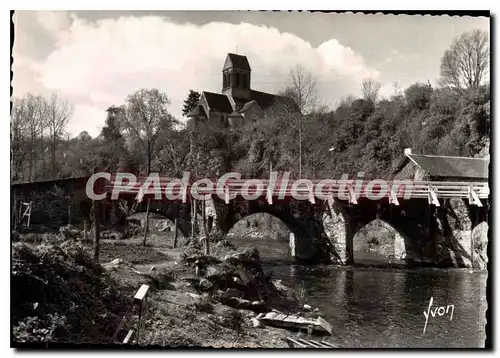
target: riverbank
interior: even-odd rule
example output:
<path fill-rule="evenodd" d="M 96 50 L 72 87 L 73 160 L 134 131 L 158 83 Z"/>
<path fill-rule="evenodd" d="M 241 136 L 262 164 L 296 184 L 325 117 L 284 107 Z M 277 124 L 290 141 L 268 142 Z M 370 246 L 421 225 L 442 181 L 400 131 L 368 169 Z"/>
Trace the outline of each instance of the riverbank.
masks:
<path fill-rule="evenodd" d="M 318 316 L 319 312 L 304 311 L 303 304 L 294 292 L 262 271 L 259 255 L 256 249 L 237 250 L 230 245 L 218 244 L 212 248 L 212 255 L 208 256 L 193 247 L 171 248 L 170 240 L 166 240 L 165 236 L 151 235 L 147 246 L 143 246 L 140 237 L 123 240 L 102 240 L 100 250 L 100 264 L 94 273 L 103 282 L 100 291 L 114 292 L 122 304 L 121 308 L 112 312 L 114 319 L 109 322 L 106 334 L 102 334 L 95 343 L 105 343 L 114 334 L 112 327 L 118 327 L 118 317 L 125 314 L 127 303 L 142 284 L 150 285 L 147 307 L 139 337 L 133 337 L 133 344 L 152 346 L 215 347 L 287 347 L 284 337 L 297 336 L 296 332 L 284 329 L 264 326 L 256 327 L 259 323 L 255 319 L 259 312 L 267 312 L 274 309 L 287 313 Z M 62 258 L 69 256 L 67 251 L 78 252 L 78 258 L 85 252 L 88 260 L 93 250 L 91 242 L 79 243 L 65 241 L 65 244 L 40 242 L 15 243 L 17 253 L 28 248 L 39 255 L 40 251 L 59 252 Z M 17 335 L 21 342 L 37 341 L 35 333 L 42 329 L 47 329 L 47 334 L 38 339 L 45 343 L 55 336 L 43 325 L 31 328 L 21 325 L 26 330 Z M 39 300 L 38 293 L 25 291 L 17 301 Z M 137 330 L 137 315 L 132 315 L 125 322 L 124 328 Z M 85 298 L 82 292 L 82 304 L 78 305 L 80 297 L 76 297 L 66 305 L 77 305 L 76 310 L 85 310 Z M 64 342 L 65 333 L 57 329 L 55 342 Z M 112 308 L 101 307 L 96 316 L 102 315 Z M 91 282 L 79 282 L 80 286 L 89 284 L 85 290 L 92 290 Z M 71 309 L 52 308 L 71 315 Z M 36 310 L 29 312 L 34 318 L 37 314 Z M 37 276 L 44 276 L 43 267 Z M 29 317 L 23 317 L 23 321 L 31 321 Z M 86 272 L 86 266 L 81 267 L 82 272 Z M 72 330 L 65 322 L 66 329 Z"/>

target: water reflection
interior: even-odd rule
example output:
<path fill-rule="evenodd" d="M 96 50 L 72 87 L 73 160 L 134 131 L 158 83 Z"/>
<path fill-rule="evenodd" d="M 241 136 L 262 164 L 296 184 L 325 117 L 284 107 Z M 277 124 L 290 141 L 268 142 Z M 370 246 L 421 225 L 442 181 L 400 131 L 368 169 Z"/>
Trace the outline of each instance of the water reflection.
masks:
<path fill-rule="evenodd" d="M 319 308 L 326 319 L 335 327 L 332 340 L 342 347 L 427 347 L 432 348 L 461 347 L 484 347 L 484 338 L 486 301 L 485 294 L 487 273 L 470 273 L 464 270 L 450 269 L 410 269 L 400 270 L 394 269 L 321 266 L 310 267 L 293 265 L 286 258 L 287 243 L 272 243 L 265 244 L 267 254 L 263 256 L 266 271 L 272 271 L 274 277 L 297 289 L 305 289 L 306 300 L 311 306 Z M 451 304 L 455 307 L 452 321 L 448 315 L 429 317 L 425 334 L 423 334 L 425 319 L 423 312 L 427 312 L 431 296 L 434 301 L 434 308 Z M 269 255 L 273 250 L 279 252 L 282 246 L 280 259 L 276 259 Z M 260 247 L 258 241 L 254 243 L 246 241 L 245 244 Z"/>

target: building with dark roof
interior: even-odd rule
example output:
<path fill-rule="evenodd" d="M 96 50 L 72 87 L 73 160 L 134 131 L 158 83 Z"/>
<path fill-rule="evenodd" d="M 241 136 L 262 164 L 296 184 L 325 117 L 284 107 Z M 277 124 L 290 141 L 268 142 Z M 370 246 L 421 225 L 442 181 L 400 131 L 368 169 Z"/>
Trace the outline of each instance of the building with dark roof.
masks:
<path fill-rule="evenodd" d="M 488 181 L 488 177 L 489 155 L 484 158 L 466 157 L 447 156 L 427 155 L 413 154 L 410 149 L 406 149 L 404 158 L 395 169 L 393 172 L 393 179 L 400 179 L 424 180 L 437 181 L 459 181 L 482 182 Z"/>
<path fill-rule="evenodd" d="M 201 92 L 198 107 L 188 114 L 188 117 L 196 121 L 203 120 L 208 120 L 212 123 L 227 126 L 240 125 L 246 121 L 257 119 L 264 114 L 266 110 L 276 105 L 281 105 L 290 110 L 295 111 L 299 111 L 295 102 L 290 98 L 253 90 L 251 88 L 251 68 L 246 56 L 229 53 L 226 58 L 222 71 L 222 89 L 221 94 L 205 91 Z"/>

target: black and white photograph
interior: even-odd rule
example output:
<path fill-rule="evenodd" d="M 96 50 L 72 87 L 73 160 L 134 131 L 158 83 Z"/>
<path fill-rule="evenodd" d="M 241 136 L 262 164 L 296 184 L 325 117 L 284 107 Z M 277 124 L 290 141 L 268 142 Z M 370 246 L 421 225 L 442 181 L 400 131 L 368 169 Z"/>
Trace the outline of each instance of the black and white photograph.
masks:
<path fill-rule="evenodd" d="M 10 344 L 12 348 L 100 347 L 126 349 L 219 348 L 261 348 L 342 350 L 346 349 L 489 348 L 491 327 L 492 195 L 490 152 L 491 126 L 491 19 L 489 10 L 458 15 L 385 12 L 140 10 L 24 10 L 11 11 L 10 176 Z"/>

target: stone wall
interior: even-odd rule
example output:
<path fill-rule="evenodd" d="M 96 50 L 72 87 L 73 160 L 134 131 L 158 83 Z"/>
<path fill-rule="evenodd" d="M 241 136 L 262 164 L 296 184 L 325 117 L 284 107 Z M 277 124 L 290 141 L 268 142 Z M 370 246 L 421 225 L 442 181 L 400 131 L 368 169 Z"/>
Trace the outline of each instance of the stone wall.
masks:
<path fill-rule="evenodd" d="M 488 223 L 484 221 L 472 228 L 473 223 L 469 214 L 469 209 L 464 201 L 460 199 L 452 199 L 442 207 L 446 215 L 446 222 L 440 222 L 438 227 L 437 246 L 437 259 L 438 263 L 444 266 L 463 267 L 471 267 L 471 243 L 474 242 L 474 251 L 473 255 L 474 259 L 473 268 L 484 269 L 487 263 L 487 257 L 486 253 L 488 241 Z"/>

